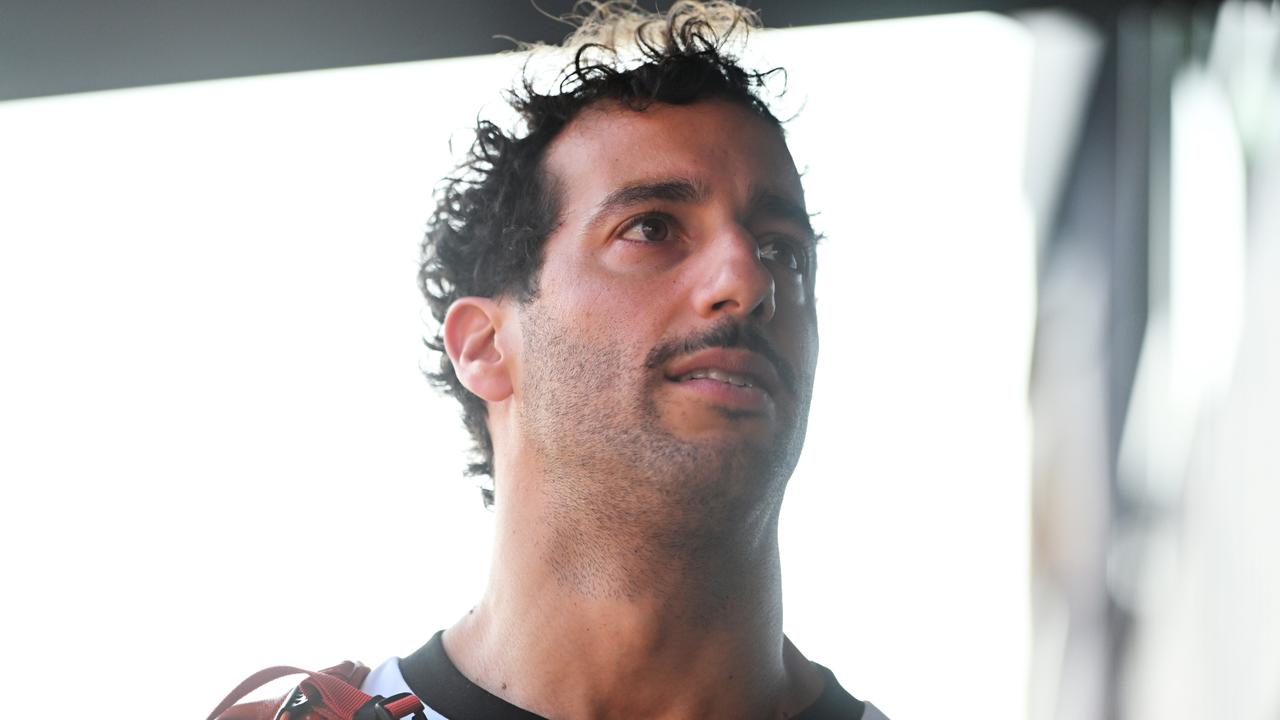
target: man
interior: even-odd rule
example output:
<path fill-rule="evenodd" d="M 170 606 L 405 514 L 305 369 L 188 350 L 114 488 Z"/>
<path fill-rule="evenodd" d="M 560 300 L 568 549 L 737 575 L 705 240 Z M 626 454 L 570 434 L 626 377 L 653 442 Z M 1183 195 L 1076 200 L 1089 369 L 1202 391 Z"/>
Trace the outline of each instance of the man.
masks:
<path fill-rule="evenodd" d="M 803 445 L 818 346 L 814 298 L 815 244 L 801 185 L 778 122 L 758 96 L 766 76 L 743 71 L 725 48 L 751 24 L 751 16 L 731 5 L 682 3 L 662 18 L 615 6 L 598 8 L 569 44 L 582 48 L 552 94 L 539 94 L 528 81 L 513 102 L 527 127 L 514 136 L 484 122 L 463 172 L 446 184 L 425 242 L 421 284 L 440 327 L 433 346 L 445 353 L 436 380 L 460 401 L 479 456 L 471 471 L 491 476 L 497 531 L 489 588 L 473 610 L 415 653 L 377 666 L 361 683 L 371 696 L 414 692 L 432 718 L 884 718 L 843 690 L 830 672 L 806 659 L 784 636 L 777 529 L 781 499 Z"/>

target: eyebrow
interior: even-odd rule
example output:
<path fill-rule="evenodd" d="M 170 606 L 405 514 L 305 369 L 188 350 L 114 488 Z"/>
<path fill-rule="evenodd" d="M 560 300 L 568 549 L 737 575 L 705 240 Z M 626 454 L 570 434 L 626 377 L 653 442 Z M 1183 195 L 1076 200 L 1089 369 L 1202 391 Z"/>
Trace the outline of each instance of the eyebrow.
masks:
<path fill-rule="evenodd" d="M 590 224 L 594 224 L 601 218 L 609 214 L 634 205 L 655 200 L 660 200 L 672 202 L 695 203 L 706 200 L 710 194 L 709 189 L 703 184 L 684 178 L 673 178 L 652 182 L 643 182 L 627 185 L 613 191 L 600 202 L 592 216 Z"/>
<path fill-rule="evenodd" d="M 704 201 L 711 196 L 707 184 L 686 178 L 673 178 L 629 184 L 611 192 L 598 204 L 588 224 L 593 225 L 607 215 L 635 205 L 656 200 L 683 203 L 696 203 Z M 809 215 L 802 205 L 782 195 L 764 188 L 757 188 L 752 192 L 749 207 L 751 216 L 776 218 L 797 224 L 811 237 L 815 237 Z"/>
<path fill-rule="evenodd" d="M 749 206 L 751 210 L 751 215 L 775 218 L 794 223 L 805 230 L 810 239 L 816 240 L 816 234 L 812 226 L 809 214 L 802 205 L 786 197 L 766 189 L 758 189 L 753 193 Z"/>

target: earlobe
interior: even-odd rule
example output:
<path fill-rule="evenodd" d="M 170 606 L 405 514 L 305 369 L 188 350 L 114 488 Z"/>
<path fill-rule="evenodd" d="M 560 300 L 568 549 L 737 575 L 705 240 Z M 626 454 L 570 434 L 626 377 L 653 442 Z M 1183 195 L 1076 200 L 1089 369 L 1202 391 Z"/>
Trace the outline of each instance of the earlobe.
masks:
<path fill-rule="evenodd" d="M 497 341 L 497 333 L 502 321 L 501 307 L 493 299 L 481 297 L 464 297 L 455 301 L 448 310 L 443 325 L 443 338 L 446 350 L 462 385 L 480 398 L 489 402 L 499 402 L 512 395 L 512 384 L 508 360 Z"/>

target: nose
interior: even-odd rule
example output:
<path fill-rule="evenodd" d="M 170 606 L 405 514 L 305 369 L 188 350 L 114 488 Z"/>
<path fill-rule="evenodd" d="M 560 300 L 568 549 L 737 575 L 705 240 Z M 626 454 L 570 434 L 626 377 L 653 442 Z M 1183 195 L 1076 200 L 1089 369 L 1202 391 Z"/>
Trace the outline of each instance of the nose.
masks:
<path fill-rule="evenodd" d="M 705 274 L 695 293 L 695 303 L 699 314 L 709 319 L 714 319 L 722 315 L 728 315 L 740 320 L 749 318 L 764 323 L 772 319 L 775 312 L 775 288 L 773 276 L 761 260 L 759 247 L 755 238 L 743 228 L 735 226 L 722 233 L 704 248 L 703 269 Z"/>

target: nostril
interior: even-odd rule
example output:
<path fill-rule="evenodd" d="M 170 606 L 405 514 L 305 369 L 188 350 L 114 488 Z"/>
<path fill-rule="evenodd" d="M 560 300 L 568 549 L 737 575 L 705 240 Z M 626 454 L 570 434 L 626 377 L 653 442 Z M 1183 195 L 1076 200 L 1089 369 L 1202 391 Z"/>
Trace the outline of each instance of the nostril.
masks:
<path fill-rule="evenodd" d="M 714 303 L 711 309 L 718 311 L 723 310 L 731 304 L 736 305 L 737 303 L 732 300 L 724 300 Z"/>

